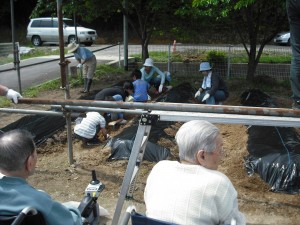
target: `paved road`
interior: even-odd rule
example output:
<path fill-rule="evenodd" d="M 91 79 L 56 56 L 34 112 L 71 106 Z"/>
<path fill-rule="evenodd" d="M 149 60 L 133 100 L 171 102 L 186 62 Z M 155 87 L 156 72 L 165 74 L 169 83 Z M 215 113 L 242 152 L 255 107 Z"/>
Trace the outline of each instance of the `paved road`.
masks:
<path fill-rule="evenodd" d="M 48 56 L 42 57 L 28 59 L 20 61 L 20 68 L 21 86 L 22 90 L 23 90 L 29 87 L 34 86 L 53 79 L 59 78 L 60 76 L 59 56 Z M 97 50 L 106 48 L 108 46 L 97 46 L 95 47 L 90 47 L 92 51 L 96 51 L 95 53 L 98 63 L 103 64 L 112 61 L 118 60 L 119 47 L 117 46 L 111 48 L 106 50 L 98 51 Z M 10 71 L 0 72 L 0 84 L 4 85 L 15 90 L 19 90 L 18 78 L 18 74 L 16 70 L 8 70 Z M 7 70 L 13 68 L 13 63 L 11 63 L 0 66 L 0 71 Z M 78 64 L 72 55 L 66 55 L 66 57 L 71 57 L 68 59 L 72 62 L 68 66 L 74 66 Z M 42 63 L 46 61 L 48 63 Z"/>
<path fill-rule="evenodd" d="M 20 66 L 20 73 L 22 89 L 23 90 L 29 87 L 37 85 L 49 80 L 55 79 L 60 77 L 59 56 L 55 56 L 53 57 L 44 57 L 34 58 L 26 60 L 21 61 Z M 88 48 L 95 52 L 96 57 L 99 63 L 102 64 L 112 61 L 118 62 L 123 56 L 124 50 L 122 44 L 120 47 L 117 45 L 113 47 L 107 48 L 112 45 L 95 45 Z M 19 90 L 18 77 L 17 71 L 12 70 L 5 72 L 0 72 L 0 83 L 16 90 Z M 192 45 L 176 44 L 176 51 L 191 50 L 208 50 L 213 49 L 221 51 L 229 51 L 229 45 Z M 290 54 L 291 50 L 289 46 L 280 46 L 270 45 L 265 47 L 264 51 L 271 51 L 282 52 L 286 54 Z M 173 51 L 173 45 L 149 45 L 149 51 Z M 137 54 L 141 54 L 141 45 L 130 45 L 128 49 L 128 55 Z M 231 51 L 244 51 L 244 47 L 241 45 L 237 45 L 235 46 L 231 46 Z M 13 68 L 13 64 L 7 64 L 0 67 L 0 71 L 6 70 L 10 68 Z M 45 63 L 33 66 L 21 68 L 24 66 L 42 62 L 49 61 L 50 60 L 54 60 L 53 62 Z M 77 64 L 73 56 L 72 58 L 69 58 L 72 63 L 68 66 L 73 66 Z M 72 55 L 68 55 L 65 57 L 69 57 Z"/>

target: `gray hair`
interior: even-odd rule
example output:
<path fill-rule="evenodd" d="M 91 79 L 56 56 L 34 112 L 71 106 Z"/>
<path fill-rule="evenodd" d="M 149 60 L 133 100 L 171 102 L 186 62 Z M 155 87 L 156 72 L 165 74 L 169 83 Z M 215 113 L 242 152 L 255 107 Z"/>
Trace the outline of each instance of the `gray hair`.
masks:
<path fill-rule="evenodd" d="M 17 129 L 16 130 L 12 130 L 4 133 L 0 135 L 0 169 L 7 171 L 17 171 L 21 170 L 24 166 L 24 164 L 29 156 L 33 153 L 35 149 L 35 145 L 33 140 L 33 136 L 27 130 Z"/>
<path fill-rule="evenodd" d="M 179 156 L 180 160 L 183 160 L 194 163 L 196 160 L 196 155 L 199 150 L 203 150 L 210 153 L 216 149 L 216 139 L 220 133 L 219 129 L 215 126 L 209 122 L 201 120 L 194 120 L 187 122 L 181 126 L 177 133 L 175 138 L 179 149 Z"/>

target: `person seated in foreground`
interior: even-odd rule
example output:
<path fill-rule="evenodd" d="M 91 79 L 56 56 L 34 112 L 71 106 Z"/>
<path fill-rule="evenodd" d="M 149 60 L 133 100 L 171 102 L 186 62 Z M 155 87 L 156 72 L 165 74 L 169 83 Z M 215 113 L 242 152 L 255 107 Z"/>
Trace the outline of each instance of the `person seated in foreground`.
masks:
<path fill-rule="evenodd" d="M 163 87 L 165 83 L 166 79 L 168 82 L 171 81 L 171 76 L 169 72 L 162 72 L 158 67 L 154 66 L 154 62 L 153 59 L 149 58 L 147 58 L 144 63 L 142 68 L 140 70 L 142 74 L 142 78 L 140 78 L 148 83 L 148 88 L 152 87 L 153 85 L 160 94 L 163 90 Z"/>
<path fill-rule="evenodd" d="M 144 195 L 147 216 L 152 218 L 174 223 L 179 224 L 199 225 L 200 224 L 230 224 L 233 218 L 238 225 L 246 224 L 244 215 L 238 210 L 237 193 L 231 182 L 227 176 L 217 170 L 220 163 L 223 157 L 223 142 L 221 134 L 218 128 L 209 122 L 201 120 L 193 120 L 182 125 L 178 131 L 175 138 L 179 149 L 179 154 L 180 162 L 164 160 L 159 162 L 154 166 L 147 179 Z"/>
<path fill-rule="evenodd" d="M 47 225 L 82 225 L 82 220 L 81 215 L 78 209 L 71 204 L 63 203 L 63 204 L 53 200 L 46 192 L 38 190 L 29 185 L 26 180 L 30 175 L 34 174 L 37 161 L 37 153 L 32 135 L 27 130 L 15 130 L 9 131 L 0 135 L 0 194 L 1 198 L 0 205 L 0 216 L 11 216 L 19 214 L 25 207 L 30 206 L 38 210 L 43 216 Z"/>
<path fill-rule="evenodd" d="M 82 140 L 84 146 L 91 146 L 100 145 L 101 143 L 98 137 L 99 132 L 102 136 L 103 136 L 105 140 L 109 137 L 105 128 L 106 126 L 106 121 L 105 119 L 100 113 L 96 112 L 86 112 L 88 113 L 83 113 L 81 117 L 80 115 L 75 121 L 76 124 L 74 128 L 75 137 L 81 140 Z"/>
<path fill-rule="evenodd" d="M 229 94 L 226 84 L 222 77 L 216 73 L 213 72 L 209 62 L 201 62 L 200 65 L 199 71 L 202 76 L 203 74 L 203 79 L 202 84 L 198 91 L 195 94 L 195 98 L 199 103 L 203 103 L 211 105 L 217 105 L 224 101 L 228 98 Z"/>

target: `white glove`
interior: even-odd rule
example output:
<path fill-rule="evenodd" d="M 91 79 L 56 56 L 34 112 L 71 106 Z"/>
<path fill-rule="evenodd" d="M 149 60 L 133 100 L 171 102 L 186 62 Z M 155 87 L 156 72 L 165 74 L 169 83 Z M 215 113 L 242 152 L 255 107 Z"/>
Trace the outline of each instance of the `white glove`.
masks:
<path fill-rule="evenodd" d="M 151 99 L 152 98 L 148 95 L 147 94 L 148 98 L 147 100 L 150 101 Z"/>
<path fill-rule="evenodd" d="M 210 97 L 210 94 L 208 93 L 206 93 L 203 98 L 202 101 L 203 102 L 206 100 Z"/>
<path fill-rule="evenodd" d="M 158 88 L 159 93 L 161 93 L 163 89 L 163 84 L 160 84 L 159 89 Z"/>
<path fill-rule="evenodd" d="M 133 96 L 130 95 L 126 97 L 125 102 L 134 102 L 134 100 Z"/>
<path fill-rule="evenodd" d="M 82 68 L 82 64 L 80 62 L 77 66 L 77 68 Z"/>
<path fill-rule="evenodd" d="M 194 97 L 196 98 L 201 95 L 199 94 L 201 93 L 200 90 L 198 90 L 195 95 Z"/>
<path fill-rule="evenodd" d="M 7 92 L 6 97 L 11 100 L 16 104 L 18 103 L 18 98 L 22 98 L 22 96 L 20 95 L 21 94 L 11 89 L 10 88 Z"/>

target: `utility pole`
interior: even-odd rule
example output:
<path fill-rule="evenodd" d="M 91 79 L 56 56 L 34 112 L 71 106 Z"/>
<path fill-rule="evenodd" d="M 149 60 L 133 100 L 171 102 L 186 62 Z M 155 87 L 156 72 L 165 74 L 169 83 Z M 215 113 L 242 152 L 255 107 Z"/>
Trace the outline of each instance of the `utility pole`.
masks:
<path fill-rule="evenodd" d="M 16 47 L 15 36 L 15 30 L 14 13 L 14 0 L 10 0 L 11 10 L 11 21 L 12 39 L 13 49 L 14 63 L 14 67 L 17 71 L 18 77 L 19 93 L 22 94 L 21 82 L 20 73 L 20 64 L 19 53 L 19 49 L 20 48 Z"/>
<path fill-rule="evenodd" d="M 128 71 L 128 21 L 127 17 L 128 7 L 128 0 L 124 0 L 124 9 L 125 13 L 123 15 L 123 31 L 124 47 L 124 67 L 125 71 Z"/>

